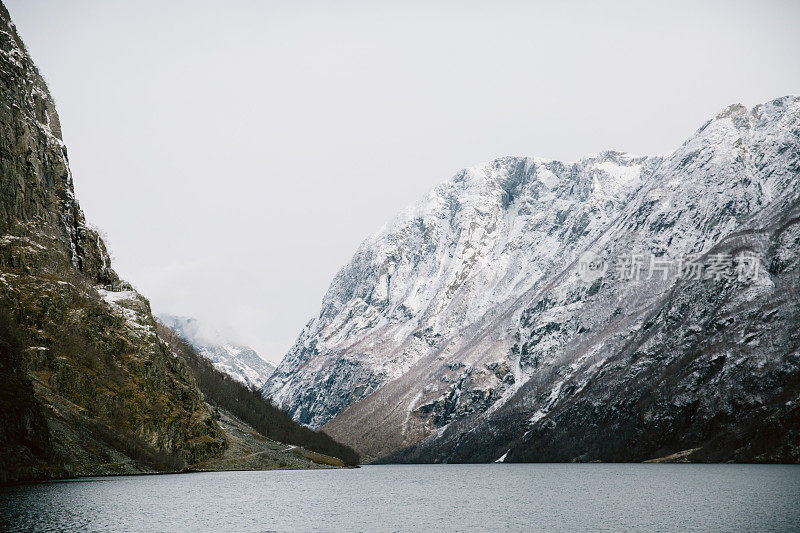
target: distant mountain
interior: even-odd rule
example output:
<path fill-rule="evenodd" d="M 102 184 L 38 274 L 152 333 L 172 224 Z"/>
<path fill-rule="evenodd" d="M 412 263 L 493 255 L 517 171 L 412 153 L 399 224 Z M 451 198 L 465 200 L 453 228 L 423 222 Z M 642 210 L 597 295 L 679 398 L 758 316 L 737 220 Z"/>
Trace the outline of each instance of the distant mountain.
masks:
<path fill-rule="evenodd" d="M 709 121 L 670 155 L 649 157 L 606 151 L 571 164 L 532 157 L 507 157 L 461 171 L 366 240 L 332 282 L 318 315 L 310 321 L 262 391 L 299 421 L 323 429 L 373 460 L 388 455 L 395 461 L 637 461 L 667 457 L 699 461 L 800 461 L 800 280 L 800 99 L 786 96 L 749 109 L 733 104 Z"/>
<path fill-rule="evenodd" d="M 161 314 L 157 317 L 167 326 L 174 330 L 195 348 L 199 354 L 211 361 L 218 370 L 226 373 L 238 381 L 251 387 L 261 388 L 274 371 L 275 366 L 261 358 L 257 352 L 251 348 L 234 342 L 226 335 L 194 318 L 177 316 L 168 314 Z"/>
<path fill-rule="evenodd" d="M 224 455 L 205 462 L 201 469 L 215 469 L 211 465 L 225 465 L 237 469 L 257 469 L 270 468 L 287 463 L 286 451 L 295 458 L 289 462 L 301 467 L 308 467 L 316 464 L 340 466 L 354 466 L 360 462 L 359 456 L 354 450 L 335 441 L 324 432 L 313 430 L 294 421 L 288 413 L 276 407 L 255 388 L 246 385 L 220 370 L 175 331 L 159 321 L 156 325 L 157 332 L 178 357 L 187 362 L 207 402 L 217 410 L 228 415 L 219 418 L 219 422 L 227 434 L 229 446 Z M 242 446 L 234 443 L 243 425 L 257 438 L 247 438 L 248 445 Z M 264 449 L 265 436 L 268 441 Z"/>

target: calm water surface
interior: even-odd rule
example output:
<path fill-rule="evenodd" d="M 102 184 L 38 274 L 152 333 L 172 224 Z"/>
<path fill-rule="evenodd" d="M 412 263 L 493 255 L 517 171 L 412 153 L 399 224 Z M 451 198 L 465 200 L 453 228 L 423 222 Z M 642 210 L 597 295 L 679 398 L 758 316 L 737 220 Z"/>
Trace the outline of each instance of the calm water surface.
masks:
<path fill-rule="evenodd" d="M 444 465 L 370 466 L 354 470 L 239 472 L 100 478 L 0 488 L 0 530 L 85 531 L 426 531 L 546 530 L 659 531 L 800 531 L 800 466 L 732 465 L 618 465 L 495 464 L 489 465 Z"/>

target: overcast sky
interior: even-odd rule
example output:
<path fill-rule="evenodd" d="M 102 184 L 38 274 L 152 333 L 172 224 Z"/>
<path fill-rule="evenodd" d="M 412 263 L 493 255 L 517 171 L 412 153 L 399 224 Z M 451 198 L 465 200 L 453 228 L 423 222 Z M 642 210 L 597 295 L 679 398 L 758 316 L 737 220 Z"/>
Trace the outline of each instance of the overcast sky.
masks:
<path fill-rule="evenodd" d="M 221 2 L 4 0 L 57 102 L 79 199 L 89 221 L 104 230 L 118 272 L 151 300 L 154 310 L 198 317 L 222 329 L 229 328 L 273 362 L 281 358 L 308 319 L 315 315 L 330 280 L 363 240 L 396 213 L 460 169 L 503 155 L 529 155 L 572 161 L 607 148 L 641 154 L 667 154 L 722 108 L 734 102 L 751 106 L 782 95 L 800 93 L 800 2 L 665 2 L 653 7 L 635 2 L 390 2 Z"/>

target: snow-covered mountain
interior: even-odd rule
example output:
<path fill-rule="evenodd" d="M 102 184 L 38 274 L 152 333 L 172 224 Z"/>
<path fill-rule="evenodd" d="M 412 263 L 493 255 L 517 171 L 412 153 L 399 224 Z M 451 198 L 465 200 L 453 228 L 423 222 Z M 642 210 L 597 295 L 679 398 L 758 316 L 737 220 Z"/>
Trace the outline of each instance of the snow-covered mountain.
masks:
<path fill-rule="evenodd" d="M 203 356 L 211 361 L 218 370 L 226 373 L 238 381 L 251 387 L 261 388 L 276 368 L 273 364 L 266 361 L 253 349 L 231 340 L 230 336 L 194 318 L 177 316 L 169 314 L 161 314 L 157 316 L 161 322 L 178 333 L 178 335 L 188 342 Z"/>
<path fill-rule="evenodd" d="M 664 157 L 642 157 L 609 151 L 570 163 L 512 156 L 462 171 L 366 240 L 336 277 L 323 300 L 320 314 L 310 321 L 262 391 L 301 422 L 324 429 L 374 459 L 416 444 L 394 458 L 404 460 L 494 460 L 506 453 L 509 460 L 642 460 L 698 448 L 681 456 L 800 461 L 800 451 L 786 447 L 800 423 L 775 422 L 767 449 L 741 451 L 742 438 L 759 428 L 746 421 L 756 410 L 785 422 L 798 407 L 798 338 L 789 325 L 798 318 L 797 211 L 800 177 L 800 98 L 784 97 L 750 109 L 734 104 L 706 123 L 678 149 Z M 741 440 L 720 445 L 722 430 L 738 433 Z M 657 408 L 644 400 L 655 387 L 659 392 Z M 768 314 L 772 328 L 755 327 Z M 597 444 L 614 441 L 613 452 Z M 557 439 L 551 427 L 565 428 Z"/>

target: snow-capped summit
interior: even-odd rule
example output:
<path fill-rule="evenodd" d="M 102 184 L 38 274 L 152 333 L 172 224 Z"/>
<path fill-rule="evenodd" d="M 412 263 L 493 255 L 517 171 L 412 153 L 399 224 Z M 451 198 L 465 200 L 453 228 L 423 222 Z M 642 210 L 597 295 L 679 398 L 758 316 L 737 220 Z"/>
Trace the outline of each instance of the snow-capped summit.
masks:
<path fill-rule="evenodd" d="M 547 426 L 579 391 L 597 386 L 593 405 L 611 405 L 598 395 L 624 363 L 614 359 L 636 340 L 652 314 L 668 299 L 701 291 L 704 278 L 687 287 L 675 272 L 685 259 L 705 256 L 744 231 L 750 238 L 728 252 L 761 252 L 762 274 L 770 264 L 769 254 L 783 248 L 776 233 L 755 234 L 791 213 L 800 192 L 800 98 L 785 97 L 749 109 L 739 105 L 726 108 L 668 156 L 647 157 L 607 151 L 570 163 L 527 157 L 506 157 L 460 171 L 366 240 L 333 280 L 318 315 L 310 321 L 262 391 L 301 422 L 325 430 L 373 459 L 428 439 L 413 460 L 495 460 L 527 431 Z M 627 256 L 670 263 L 672 270 L 652 272 L 645 263 L 635 283 L 622 279 L 618 263 Z M 588 251 L 613 267 L 590 284 L 579 276 L 579 261 Z M 474 436 L 473 450 L 479 450 L 490 435 L 503 435 L 487 457 L 452 451 L 465 431 Z M 779 284 L 777 273 L 738 290 L 755 298 Z M 688 372 L 714 351 L 698 349 L 697 358 L 675 363 L 675 373 Z M 782 348 L 763 356 L 779 367 L 790 346 L 782 343 Z M 642 458 L 674 446 L 656 438 Z M 685 348 L 649 355 L 653 361 L 670 359 Z M 739 365 L 724 375 L 738 383 L 745 379 Z M 715 326 L 672 324 L 670 332 L 679 335 L 682 328 Z M 623 410 L 625 423 L 635 424 L 639 416 Z M 679 416 L 665 407 L 651 416 Z M 763 393 L 760 405 L 772 405 L 772 394 Z M 712 394 L 698 384 L 691 394 Z M 789 265 L 797 250 L 784 252 Z M 730 410 L 732 405 L 721 402 L 715 409 Z M 525 455 L 513 449 L 508 459 Z M 696 303 L 711 306 L 711 298 Z M 603 457 L 626 460 L 623 455 Z"/>
<path fill-rule="evenodd" d="M 318 427 L 333 418 L 343 407 L 368 395 L 388 381 L 404 375 L 421 357 L 439 352 L 446 340 L 449 350 L 455 349 L 454 342 L 468 342 L 470 330 L 479 327 L 559 264 L 564 257 L 577 254 L 577 243 L 596 238 L 620 213 L 639 182 L 639 176 L 659 160 L 608 152 L 570 164 L 526 158 L 507 157 L 461 171 L 451 180 L 438 186 L 413 208 L 406 210 L 360 247 L 350 264 L 337 274 L 325 298 L 320 315 L 311 322 L 264 390 L 302 422 Z M 335 374 L 337 394 L 318 396 L 313 403 L 298 401 L 306 389 L 326 389 L 326 381 Z M 334 349 L 337 357 L 319 357 Z M 300 388 L 297 380 L 310 380 Z"/>

